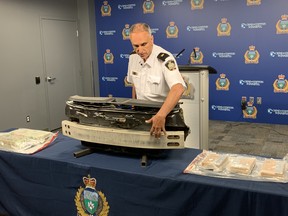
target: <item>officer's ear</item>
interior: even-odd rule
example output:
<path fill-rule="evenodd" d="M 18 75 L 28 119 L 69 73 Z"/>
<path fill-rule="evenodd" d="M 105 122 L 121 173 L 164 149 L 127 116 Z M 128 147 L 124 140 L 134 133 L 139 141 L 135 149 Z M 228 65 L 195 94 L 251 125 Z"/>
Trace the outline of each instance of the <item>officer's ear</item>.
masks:
<path fill-rule="evenodd" d="M 155 36 L 151 35 L 151 39 L 152 45 L 154 42 L 154 37 Z"/>

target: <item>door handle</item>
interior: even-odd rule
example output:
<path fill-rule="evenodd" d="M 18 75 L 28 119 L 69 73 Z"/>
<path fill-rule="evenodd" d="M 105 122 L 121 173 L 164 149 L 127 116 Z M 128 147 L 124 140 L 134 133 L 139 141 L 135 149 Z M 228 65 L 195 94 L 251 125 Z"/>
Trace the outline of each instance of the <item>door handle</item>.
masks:
<path fill-rule="evenodd" d="M 54 77 L 50 77 L 49 75 L 46 79 L 47 82 L 52 82 L 57 79 Z"/>

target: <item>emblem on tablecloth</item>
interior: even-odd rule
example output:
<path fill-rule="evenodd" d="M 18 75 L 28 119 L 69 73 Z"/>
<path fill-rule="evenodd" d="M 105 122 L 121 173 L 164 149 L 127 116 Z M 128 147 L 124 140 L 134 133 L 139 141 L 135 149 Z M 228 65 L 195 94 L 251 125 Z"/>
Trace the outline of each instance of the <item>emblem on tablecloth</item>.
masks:
<path fill-rule="evenodd" d="M 77 208 L 78 215 L 81 216 L 108 216 L 109 210 L 109 206 L 105 196 L 101 191 L 97 191 L 96 188 L 96 179 L 94 178 L 90 178 L 89 174 L 88 177 L 83 177 L 83 183 L 85 184 L 85 188 L 80 187 L 77 192 L 74 200 Z"/>

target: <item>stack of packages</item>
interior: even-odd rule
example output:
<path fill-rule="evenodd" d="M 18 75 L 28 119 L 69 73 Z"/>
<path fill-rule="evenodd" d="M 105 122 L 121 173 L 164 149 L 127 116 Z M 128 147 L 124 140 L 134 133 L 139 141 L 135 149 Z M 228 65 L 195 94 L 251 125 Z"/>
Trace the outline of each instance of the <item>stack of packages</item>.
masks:
<path fill-rule="evenodd" d="M 218 153 L 205 150 L 197 156 L 187 167 L 183 172 L 186 173 L 196 174 L 215 177 L 230 178 L 242 179 L 247 180 L 263 181 L 284 182 L 288 182 L 287 161 L 284 159 L 278 159 L 259 157 L 249 155 L 233 154 Z"/>

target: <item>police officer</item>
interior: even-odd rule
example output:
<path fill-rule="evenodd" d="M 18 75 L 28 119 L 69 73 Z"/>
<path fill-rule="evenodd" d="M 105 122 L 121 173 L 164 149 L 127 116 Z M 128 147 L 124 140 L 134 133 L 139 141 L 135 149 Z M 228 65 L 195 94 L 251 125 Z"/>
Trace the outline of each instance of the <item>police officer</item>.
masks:
<path fill-rule="evenodd" d="M 145 122 L 152 124 L 150 134 L 155 136 L 156 138 L 160 138 L 162 130 L 166 134 L 165 127 L 165 123 L 166 117 L 177 104 L 183 93 L 186 87 L 185 83 L 180 73 L 175 59 L 172 54 L 161 47 L 154 44 L 154 39 L 149 25 L 142 23 L 136 23 L 130 27 L 130 40 L 134 51 L 129 58 L 127 77 L 127 81 L 133 85 L 132 98 L 164 102 L 162 106 L 157 113 L 150 119 Z"/>

